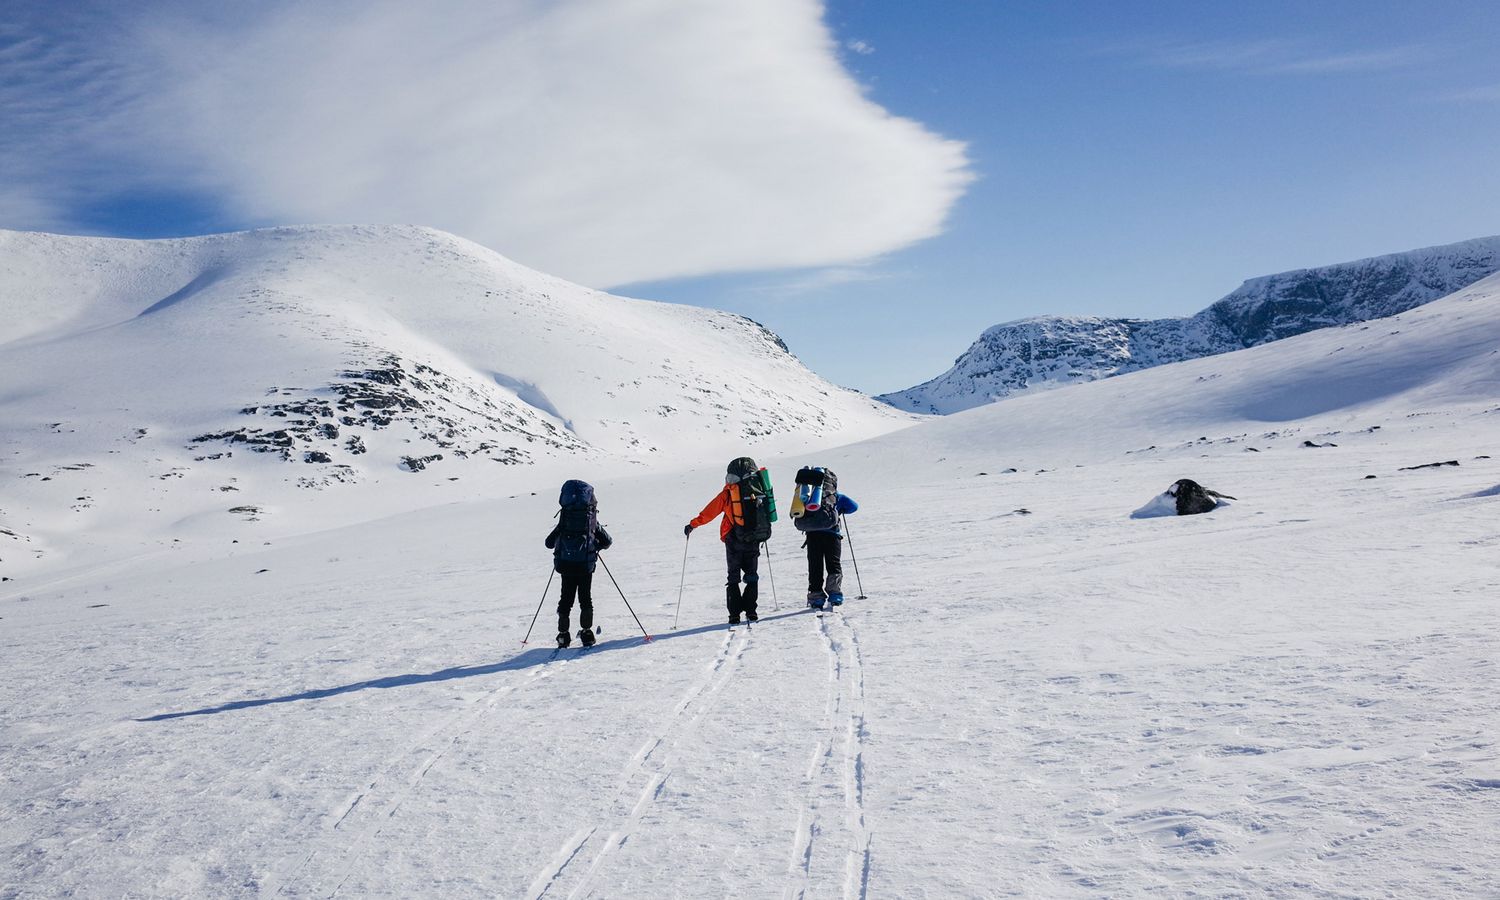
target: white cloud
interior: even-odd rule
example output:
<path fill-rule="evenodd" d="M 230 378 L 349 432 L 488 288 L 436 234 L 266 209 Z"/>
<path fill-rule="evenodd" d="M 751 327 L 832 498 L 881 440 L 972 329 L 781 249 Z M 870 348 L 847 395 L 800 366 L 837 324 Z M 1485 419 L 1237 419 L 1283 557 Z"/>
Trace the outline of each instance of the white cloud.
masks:
<path fill-rule="evenodd" d="M 842 66 L 819 0 L 759 0 L 747 4 L 704 0 L 448 0 L 439 3 L 329 1 L 314 3 L 161 6 L 118 14 L 117 40 L 100 42 L 103 66 L 130 97 L 110 147 L 129 151 L 136 177 L 207 190 L 248 222 L 415 222 L 454 231 L 535 267 L 596 286 L 715 272 L 840 264 L 863 260 L 935 235 L 971 178 L 964 147 L 877 106 Z"/>
<path fill-rule="evenodd" d="M 846 48 L 860 55 L 869 55 L 875 53 L 875 47 L 864 40 L 853 39 L 845 43 Z"/>

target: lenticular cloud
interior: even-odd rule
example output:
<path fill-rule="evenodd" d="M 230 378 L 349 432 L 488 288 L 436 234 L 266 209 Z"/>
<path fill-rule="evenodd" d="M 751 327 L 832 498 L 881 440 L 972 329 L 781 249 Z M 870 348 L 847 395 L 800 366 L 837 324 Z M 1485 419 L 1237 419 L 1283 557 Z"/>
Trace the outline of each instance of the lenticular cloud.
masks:
<path fill-rule="evenodd" d="M 934 235 L 970 179 L 964 147 L 872 103 L 844 67 L 817 0 L 760 0 L 754 3 L 667 2 L 663 0 L 490 1 L 429 4 L 346 2 L 256 7 L 252 13 L 205 13 L 183 6 L 128 25 L 120 58 L 130 57 L 137 165 L 159 180 L 167 169 L 251 222 L 405 222 L 427 224 L 458 232 L 532 266 L 595 286 L 705 273 L 841 263 L 870 258 Z"/>

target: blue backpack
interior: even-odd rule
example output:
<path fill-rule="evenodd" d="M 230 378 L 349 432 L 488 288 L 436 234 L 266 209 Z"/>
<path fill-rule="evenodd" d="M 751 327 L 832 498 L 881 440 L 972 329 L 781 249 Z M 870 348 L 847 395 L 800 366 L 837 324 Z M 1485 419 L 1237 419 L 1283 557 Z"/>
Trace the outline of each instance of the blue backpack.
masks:
<path fill-rule="evenodd" d="M 560 493 L 559 530 L 553 558 L 558 562 L 581 563 L 592 563 L 597 553 L 595 533 L 598 529 L 594 488 L 586 482 L 579 480 L 568 480 L 563 485 Z"/>

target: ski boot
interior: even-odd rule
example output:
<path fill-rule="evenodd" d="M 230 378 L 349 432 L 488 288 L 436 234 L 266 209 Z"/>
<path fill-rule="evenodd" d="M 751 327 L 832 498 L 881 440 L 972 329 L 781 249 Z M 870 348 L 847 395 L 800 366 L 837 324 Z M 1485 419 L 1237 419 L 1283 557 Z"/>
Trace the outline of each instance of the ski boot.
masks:
<path fill-rule="evenodd" d="M 812 609 L 820 611 L 824 609 L 825 597 L 818 595 L 810 595 L 807 600 L 807 606 Z"/>
<path fill-rule="evenodd" d="M 557 636 L 557 644 L 559 649 L 564 649 L 570 646 L 571 640 L 569 633 L 565 631 L 560 631 Z"/>
<path fill-rule="evenodd" d="M 840 593 L 834 593 L 829 595 L 829 604 L 834 607 L 842 606 L 844 602 L 844 595 Z"/>
<path fill-rule="evenodd" d="M 591 629 L 580 630 L 580 637 L 583 648 L 588 648 L 594 646 L 596 642 L 595 635 L 595 631 Z"/>
<path fill-rule="evenodd" d="M 748 622 L 753 623 L 758 621 L 758 613 L 753 610 L 745 612 L 745 617 Z"/>

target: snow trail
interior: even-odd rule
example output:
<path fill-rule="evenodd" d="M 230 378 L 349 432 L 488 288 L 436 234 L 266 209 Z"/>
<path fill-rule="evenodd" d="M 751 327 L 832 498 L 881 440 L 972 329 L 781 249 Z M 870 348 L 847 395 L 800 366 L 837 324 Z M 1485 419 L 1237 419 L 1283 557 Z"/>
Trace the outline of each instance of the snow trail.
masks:
<path fill-rule="evenodd" d="M 712 700 L 732 678 L 737 663 L 751 643 L 750 629 L 726 629 L 717 654 L 705 667 L 701 678 L 684 691 L 665 723 L 637 750 L 620 773 L 612 797 L 605 803 L 604 818 L 587 829 L 587 834 L 570 853 L 565 846 L 553 859 L 562 861 L 545 869 L 532 881 L 529 896 L 536 900 L 560 888 L 574 862 L 597 834 L 604 834 L 580 878 L 568 891 L 569 899 L 587 896 L 608 855 L 624 846 L 638 826 L 644 813 L 672 775 L 678 747 L 710 709 Z"/>
<path fill-rule="evenodd" d="M 550 658 L 525 674 L 520 682 L 499 685 L 472 703 L 472 709 L 457 712 L 413 742 L 405 752 L 391 760 L 371 778 L 365 788 L 355 794 L 327 828 L 347 836 L 335 846 L 324 845 L 310 852 L 286 878 L 265 886 L 265 891 L 273 896 L 308 894 L 315 896 L 336 896 L 358 866 L 370 843 L 379 836 L 387 821 L 396 815 L 412 792 L 416 791 L 429 771 L 492 711 L 502 698 L 551 675 L 549 666 L 566 664 L 566 659 Z M 310 889 L 305 891 L 290 887 L 321 856 L 341 857 L 325 875 L 315 878 Z M 408 773 L 393 786 L 388 787 L 393 773 L 399 771 Z M 356 813 L 362 810 L 367 821 L 361 823 Z M 386 795 L 373 803 L 368 799 L 382 793 Z M 352 816 L 355 822 L 346 827 Z"/>
<path fill-rule="evenodd" d="M 841 611 L 828 611 L 817 615 L 816 629 L 826 656 L 827 689 L 821 726 L 803 777 L 805 796 L 792 833 L 783 898 L 800 898 L 838 893 L 845 897 L 863 898 L 867 894 L 871 859 L 871 841 L 866 822 L 865 791 L 865 716 L 863 663 L 856 633 Z"/>

